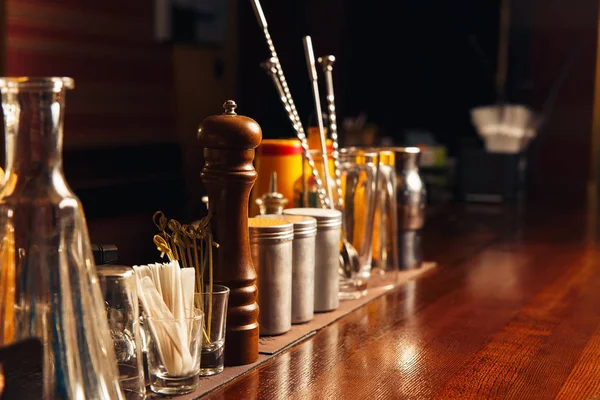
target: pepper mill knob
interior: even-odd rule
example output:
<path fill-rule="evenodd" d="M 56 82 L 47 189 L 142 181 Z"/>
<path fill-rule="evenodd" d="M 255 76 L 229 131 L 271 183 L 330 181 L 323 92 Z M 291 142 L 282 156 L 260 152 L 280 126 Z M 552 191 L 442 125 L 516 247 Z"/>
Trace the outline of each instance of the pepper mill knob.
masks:
<path fill-rule="evenodd" d="M 248 205 L 250 191 L 257 177 L 253 164 L 255 149 L 261 141 L 262 135 L 260 126 L 253 119 L 234 113 L 237 106 L 234 101 L 229 100 L 224 103 L 224 113 L 206 118 L 201 124 L 198 131 L 198 139 L 204 150 L 205 163 L 201 175 L 209 200 L 208 207 L 211 218 L 211 228 L 216 241 L 220 246 L 215 250 L 214 271 L 215 281 L 230 288 L 226 328 L 225 364 L 230 365 L 241 365 L 255 362 L 258 358 L 258 340 L 259 336 L 256 274 L 252 261 L 248 233 Z"/>
<path fill-rule="evenodd" d="M 237 115 L 234 110 L 237 108 L 237 104 L 232 100 L 227 100 L 223 105 L 225 115 Z"/>

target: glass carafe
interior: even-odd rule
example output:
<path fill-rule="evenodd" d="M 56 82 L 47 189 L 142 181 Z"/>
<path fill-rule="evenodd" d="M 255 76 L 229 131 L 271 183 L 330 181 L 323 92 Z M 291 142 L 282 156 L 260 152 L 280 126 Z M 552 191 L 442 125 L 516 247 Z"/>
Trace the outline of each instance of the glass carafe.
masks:
<path fill-rule="evenodd" d="M 0 345 L 7 345 L 26 338 L 37 337 L 44 347 L 43 371 L 45 399 L 122 399 L 114 352 L 90 245 L 86 222 L 81 204 L 66 182 L 62 171 L 62 138 L 65 91 L 73 87 L 73 80 L 69 78 L 0 78 L 0 87 L 5 126 L 6 172 L 0 196 L 0 316 L 2 323 L 0 334 Z"/>

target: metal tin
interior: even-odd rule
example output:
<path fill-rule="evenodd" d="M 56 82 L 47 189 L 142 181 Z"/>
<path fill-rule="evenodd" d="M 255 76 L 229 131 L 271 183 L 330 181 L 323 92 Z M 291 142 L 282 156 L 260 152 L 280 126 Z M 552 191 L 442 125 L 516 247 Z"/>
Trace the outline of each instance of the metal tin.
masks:
<path fill-rule="evenodd" d="M 248 218 L 250 245 L 253 263 L 258 276 L 258 301 L 260 309 L 259 315 L 260 335 L 278 335 L 291 330 L 292 289 L 292 256 L 293 224 L 283 219 Z"/>
<path fill-rule="evenodd" d="M 340 260 L 339 262 L 340 249 L 342 213 L 338 210 L 315 208 L 292 208 L 283 210 L 283 215 L 295 215 L 312 217 L 316 219 L 317 223 L 317 232 L 315 241 L 314 312 L 320 312 L 331 311 L 338 308 L 339 304 L 339 274 Z"/>
<path fill-rule="evenodd" d="M 396 178 L 397 223 L 398 235 L 397 243 L 399 256 L 399 270 L 405 270 L 419 268 L 422 264 L 421 233 L 425 219 L 425 210 L 427 198 L 425 185 L 419 172 L 420 151 L 417 147 L 395 148 L 389 148 L 394 154 L 394 162 Z"/>
<path fill-rule="evenodd" d="M 315 240 L 317 232 L 317 223 L 315 218 L 302 216 L 266 214 L 257 217 L 259 218 L 278 219 L 282 218 L 293 223 L 294 230 L 292 272 L 292 324 L 304 323 L 313 319 L 314 315 L 314 285 L 315 263 Z"/>

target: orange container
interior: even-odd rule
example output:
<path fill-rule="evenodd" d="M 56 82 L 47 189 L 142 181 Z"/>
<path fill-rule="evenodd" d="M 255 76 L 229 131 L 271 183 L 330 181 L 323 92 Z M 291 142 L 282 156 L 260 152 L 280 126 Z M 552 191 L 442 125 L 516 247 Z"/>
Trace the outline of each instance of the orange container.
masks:
<path fill-rule="evenodd" d="M 283 195 L 288 201 L 286 207 L 293 207 L 293 194 L 294 182 L 302 176 L 303 151 L 299 139 L 293 139 L 264 139 L 258 147 L 256 151 L 255 166 L 258 176 L 251 193 L 250 202 L 249 213 L 251 217 L 259 214 L 259 209 L 256 204 L 256 200 L 269 191 L 269 184 L 272 172 L 277 172 L 277 191 Z"/>

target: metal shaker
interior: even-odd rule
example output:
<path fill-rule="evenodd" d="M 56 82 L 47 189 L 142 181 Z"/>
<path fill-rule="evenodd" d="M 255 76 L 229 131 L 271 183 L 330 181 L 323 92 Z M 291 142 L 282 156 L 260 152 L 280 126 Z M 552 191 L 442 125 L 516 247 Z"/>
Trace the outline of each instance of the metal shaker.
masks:
<path fill-rule="evenodd" d="M 315 208 L 292 208 L 283 210 L 283 215 L 295 215 L 312 217 L 316 219 L 317 223 L 317 229 L 315 245 L 314 312 L 322 312 L 331 311 L 337 309 L 339 305 L 339 270 L 340 264 L 339 257 L 341 234 L 342 213 L 338 210 Z"/>
<path fill-rule="evenodd" d="M 286 215 L 264 214 L 256 218 L 282 219 L 293 223 L 294 228 L 292 274 L 292 324 L 297 324 L 307 322 L 313 319 L 314 315 L 315 247 L 315 240 L 317 232 L 317 223 L 316 218 L 292 215 Z"/>
<path fill-rule="evenodd" d="M 394 154 L 394 165 L 396 176 L 396 189 L 397 217 L 399 265 L 400 270 L 412 269 L 420 267 L 422 262 L 421 231 L 424 225 L 425 216 L 426 194 L 425 186 L 419 173 L 418 166 L 420 158 L 420 149 L 416 147 L 407 147 L 403 148 L 389 148 Z"/>
<path fill-rule="evenodd" d="M 253 263 L 258 276 L 258 303 L 260 308 L 259 317 L 259 323 L 260 335 L 278 335 L 291 330 L 292 291 L 292 256 L 293 224 L 283 219 L 248 218 L 250 248 Z"/>

